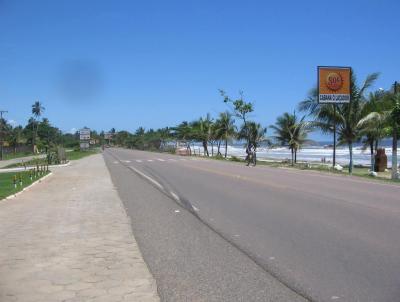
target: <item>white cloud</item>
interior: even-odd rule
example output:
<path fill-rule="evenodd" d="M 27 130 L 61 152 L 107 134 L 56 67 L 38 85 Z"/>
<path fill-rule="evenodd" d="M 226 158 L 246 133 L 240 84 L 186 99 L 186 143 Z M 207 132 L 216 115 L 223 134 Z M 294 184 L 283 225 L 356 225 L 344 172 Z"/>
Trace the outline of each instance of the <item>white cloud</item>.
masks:
<path fill-rule="evenodd" d="M 14 127 L 18 125 L 17 121 L 13 120 L 14 119 L 9 119 L 7 122 L 12 126 Z"/>
<path fill-rule="evenodd" d="M 76 128 L 71 128 L 69 132 L 71 134 L 75 134 L 77 130 Z"/>

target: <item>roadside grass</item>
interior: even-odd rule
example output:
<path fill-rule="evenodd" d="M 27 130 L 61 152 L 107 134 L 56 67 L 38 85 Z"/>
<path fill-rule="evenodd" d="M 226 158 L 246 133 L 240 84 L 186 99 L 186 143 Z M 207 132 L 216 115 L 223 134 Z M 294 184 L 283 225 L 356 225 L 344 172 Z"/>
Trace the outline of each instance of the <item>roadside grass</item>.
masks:
<path fill-rule="evenodd" d="M 38 158 L 40 157 L 26 161 L 22 161 L 8 165 L 2 168 L 2 169 L 13 168 L 22 167 L 27 166 L 25 167 L 40 165 L 47 165 L 47 159 L 46 157 Z M 87 156 L 94 155 L 92 154 L 96 154 L 99 152 L 97 148 L 92 150 L 86 151 L 75 150 L 67 152 L 66 153 L 67 160 L 78 160 Z"/>
<path fill-rule="evenodd" d="M 18 158 L 34 155 L 33 154 L 32 152 L 25 151 L 27 152 L 18 152 L 14 154 L 14 153 L 3 154 L 3 160 L 8 160 Z"/>
<path fill-rule="evenodd" d="M 99 153 L 99 149 L 93 149 L 86 151 L 74 150 L 66 153 L 67 160 L 77 160 L 91 155 Z"/>
<path fill-rule="evenodd" d="M 39 165 L 47 165 L 47 159 L 45 158 L 35 158 L 27 161 L 23 161 L 11 164 L 6 166 L 1 169 L 21 167 L 27 166 L 26 167 Z"/>
<path fill-rule="evenodd" d="M 4 173 L 0 173 L 0 200 L 19 192 L 34 182 L 50 173 L 48 172 L 40 173 L 36 175 L 32 173 L 32 181 L 30 176 L 31 172 L 29 171 L 25 171 L 16 173 L 14 172 Z M 15 189 L 14 182 L 14 176 L 16 180 L 16 187 Z M 20 179 L 22 180 L 22 184 L 20 183 Z"/>

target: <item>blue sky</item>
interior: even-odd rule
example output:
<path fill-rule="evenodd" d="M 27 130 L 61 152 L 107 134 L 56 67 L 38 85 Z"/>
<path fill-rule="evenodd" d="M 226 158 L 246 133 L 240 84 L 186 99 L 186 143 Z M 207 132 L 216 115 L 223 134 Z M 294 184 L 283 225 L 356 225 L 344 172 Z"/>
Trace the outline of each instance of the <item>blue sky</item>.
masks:
<path fill-rule="evenodd" d="M 375 87 L 387 88 L 396 80 L 400 80 L 400 32 L 400 1 L 220 1 L 216 0 L 192 1 L 152 1 L 74 1 L 39 1 L 0 0 L 0 109 L 8 110 L 7 118 L 23 125 L 29 117 L 32 103 L 39 99 L 46 107 L 45 116 L 63 131 L 86 126 L 99 130 L 114 128 L 134 131 L 138 126 L 153 128 L 175 125 L 183 120 L 192 120 L 208 112 L 214 115 L 227 109 L 217 91 L 222 88 L 235 98 L 239 90 L 243 90 L 247 99 L 255 104 L 253 119 L 267 126 L 273 123 L 278 115 L 293 110 L 316 83 L 316 65 L 352 65 L 360 81 L 369 73 L 377 71 L 382 73 Z"/>

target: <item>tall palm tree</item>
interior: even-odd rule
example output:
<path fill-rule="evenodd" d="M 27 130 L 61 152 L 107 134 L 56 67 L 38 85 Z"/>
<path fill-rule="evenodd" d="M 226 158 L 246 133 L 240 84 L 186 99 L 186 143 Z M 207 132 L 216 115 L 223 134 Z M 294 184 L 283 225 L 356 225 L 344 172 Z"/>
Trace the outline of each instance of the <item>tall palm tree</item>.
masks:
<path fill-rule="evenodd" d="M 45 109 L 40 101 L 36 101 L 32 106 L 32 114 L 37 122 L 33 124 L 34 127 L 36 123 L 36 126 L 34 130 L 33 128 L 33 141 L 32 139 L 33 145 L 33 151 L 35 151 L 36 140 L 38 129 L 39 123 L 39 119 L 45 110 Z"/>
<path fill-rule="evenodd" d="M 369 114 L 366 118 L 366 122 L 370 122 L 372 123 L 377 116 L 380 116 L 384 124 L 385 122 L 387 127 L 384 131 L 392 135 L 392 168 L 391 179 L 399 179 L 400 176 L 398 171 L 397 150 L 397 141 L 399 136 L 400 116 L 400 93 L 390 93 L 386 94 L 384 105 L 384 110 L 380 112 L 373 112 Z"/>
<path fill-rule="evenodd" d="M 224 140 L 225 148 L 225 152 L 224 157 L 226 158 L 227 156 L 228 142 L 235 134 L 236 130 L 235 124 L 234 126 L 235 121 L 233 118 L 232 114 L 227 111 L 225 112 L 220 113 L 219 117 L 216 122 L 216 131 L 219 135 L 220 138 Z"/>
<path fill-rule="evenodd" d="M 184 121 L 177 126 L 172 128 L 171 130 L 173 131 L 172 134 L 176 139 L 177 141 L 181 141 L 185 143 L 189 154 L 191 154 L 190 143 L 191 140 L 194 139 L 194 132 L 192 123 L 188 123 L 187 121 Z"/>
<path fill-rule="evenodd" d="M 160 139 L 160 147 L 163 149 L 165 149 L 167 142 L 171 137 L 171 129 L 169 127 L 165 127 L 158 130 L 159 135 Z"/>
<path fill-rule="evenodd" d="M 255 151 L 257 150 L 261 143 L 265 142 L 269 142 L 266 136 L 267 130 L 267 128 L 262 127 L 261 124 L 250 121 L 247 126 L 248 126 L 249 134 L 250 138 L 250 142 Z"/>
<path fill-rule="evenodd" d="M 398 135 L 400 123 L 400 91 L 398 91 L 398 84 L 399 83 L 395 82 L 394 87 L 394 93 L 392 99 L 392 107 L 390 111 L 391 122 L 392 130 L 392 174 L 391 178 L 394 179 L 399 179 L 400 176 L 398 172 L 397 151 L 397 145 Z"/>
<path fill-rule="evenodd" d="M 382 140 L 388 133 L 388 121 L 389 115 L 387 111 L 384 111 L 385 101 L 387 93 L 383 91 L 379 90 L 369 94 L 364 107 L 363 114 L 364 117 L 358 122 L 358 126 L 360 130 L 360 136 L 363 137 L 364 149 L 369 147 L 370 151 L 371 163 L 371 171 L 375 170 L 374 169 L 375 163 L 375 154 L 378 148 L 380 140 Z"/>
<path fill-rule="evenodd" d="M 329 104 L 318 104 L 317 92 L 316 88 L 312 90 L 312 95 L 306 100 L 299 104 L 299 109 L 303 111 L 308 111 L 309 114 L 314 117 L 314 126 L 319 128 L 324 132 L 333 132 L 333 124 L 335 124 L 338 134 L 339 143 L 348 145 L 350 158 L 349 165 L 349 173 L 351 174 L 353 170 L 353 144 L 359 139 L 361 134 L 358 124 L 363 117 L 364 107 L 366 105 L 365 94 L 366 90 L 370 88 L 379 76 L 379 73 L 373 73 L 367 76 L 362 86 L 357 86 L 355 74 L 352 71 L 351 82 L 351 101 L 347 104 L 339 104 L 335 105 Z"/>
<path fill-rule="evenodd" d="M 310 141 L 307 138 L 308 133 L 312 130 L 312 123 L 305 121 L 305 116 L 299 119 L 294 111 L 293 115 L 286 112 L 281 116 L 278 117 L 275 125 L 270 126 L 275 132 L 274 139 L 282 146 L 287 145 L 291 151 L 291 162 L 293 166 L 297 161 L 297 151 L 306 143 Z"/>
<path fill-rule="evenodd" d="M 246 126 L 244 123 L 237 135 L 238 139 L 246 140 L 246 146 L 249 150 L 253 149 L 254 152 L 253 155 L 248 154 L 247 158 L 250 163 L 251 156 L 253 156 L 252 160 L 254 165 L 256 165 L 256 153 L 258 148 L 262 142 L 269 142 L 266 136 L 267 128 L 262 127 L 261 124 L 257 123 L 253 121 L 247 121 Z"/>
<path fill-rule="evenodd" d="M 195 140 L 201 142 L 203 147 L 203 152 L 205 156 L 209 156 L 208 145 L 209 141 L 213 146 L 213 121 L 209 113 L 208 115 L 207 113 L 206 117 L 202 117 L 197 120 L 192 122 L 191 124 L 194 137 Z"/>
<path fill-rule="evenodd" d="M 32 113 L 36 119 L 40 118 L 41 114 L 42 115 L 45 110 L 45 108 L 43 106 L 41 102 L 37 101 L 32 105 Z"/>

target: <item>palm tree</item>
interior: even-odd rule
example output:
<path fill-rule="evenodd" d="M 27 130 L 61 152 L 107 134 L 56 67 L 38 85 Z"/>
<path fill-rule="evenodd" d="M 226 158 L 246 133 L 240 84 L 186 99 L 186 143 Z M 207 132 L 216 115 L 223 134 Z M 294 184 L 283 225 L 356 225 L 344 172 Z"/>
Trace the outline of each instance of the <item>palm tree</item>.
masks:
<path fill-rule="evenodd" d="M 293 166 L 297 161 L 297 151 L 306 143 L 310 141 L 307 138 L 308 133 L 312 130 L 312 123 L 305 121 L 305 115 L 299 120 L 295 112 L 293 114 L 285 113 L 281 116 L 277 118 L 275 125 L 269 126 L 274 130 L 276 135 L 274 137 L 277 142 L 282 146 L 287 145 L 291 151 L 291 162 Z"/>
<path fill-rule="evenodd" d="M 195 140 L 201 142 L 203 147 L 204 151 L 203 150 L 204 155 L 209 156 L 208 145 L 209 142 L 211 142 L 213 148 L 213 121 L 210 115 L 211 114 L 207 114 L 205 118 L 202 117 L 195 121 L 191 123 L 192 130 L 193 134 Z"/>
<path fill-rule="evenodd" d="M 250 162 L 251 156 L 254 156 L 253 159 L 254 166 L 256 163 L 256 155 L 257 149 L 263 141 L 264 142 L 268 142 L 268 139 L 266 137 L 267 128 L 262 127 L 261 124 L 257 123 L 253 121 L 247 121 L 246 126 L 244 123 L 242 126 L 240 130 L 237 135 L 238 140 L 239 139 L 246 140 L 246 147 L 249 150 L 253 149 L 254 150 L 254 154 L 252 155 L 248 154 L 248 163 Z"/>
<path fill-rule="evenodd" d="M 33 145 L 33 151 L 35 151 L 36 140 L 38 128 L 38 124 L 40 116 L 42 115 L 45 109 L 42 104 L 38 101 L 36 101 L 32 106 L 32 113 L 36 121 L 37 122 L 33 124 L 34 127 L 36 123 L 36 129 L 33 129 L 33 141 L 32 139 Z"/>
<path fill-rule="evenodd" d="M 261 124 L 257 123 L 250 121 L 252 122 L 248 122 L 248 126 L 250 137 L 250 142 L 255 151 L 257 150 L 261 143 L 265 142 L 269 142 L 269 141 L 266 136 L 267 130 L 267 128 L 262 127 Z"/>
<path fill-rule="evenodd" d="M 392 168 L 391 179 L 399 179 L 397 156 L 397 142 L 399 133 L 400 117 L 400 93 L 396 93 L 396 87 L 393 94 L 390 92 L 385 95 L 384 102 L 384 110 L 380 112 L 372 112 L 368 117 L 371 122 L 378 114 L 382 115 L 382 119 L 384 123 L 386 123 L 387 128 L 386 132 L 392 134 Z"/>
<path fill-rule="evenodd" d="M 375 154 L 378 148 L 380 140 L 387 136 L 388 130 L 388 121 L 389 115 L 387 111 L 384 111 L 385 101 L 386 97 L 386 93 L 380 90 L 369 94 L 367 101 L 364 107 L 363 118 L 358 122 L 358 126 L 360 130 L 361 137 L 363 137 L 364 148 L 370 148 L 371 164 L 371 171 L 374 171 L 375 161 Z"/>
<path fill-rule="evenodd" d="M 393 138 L 392 145 L 392 179 L 398 179 L 399 177 L 397 162 L 397 146 L 398 134 L 400 122 L 400 93 L 396 93 L 396 86 L 395 88 L 395 93 L 393 97 L 393 103 L 394 103 L 391 111 L 390 112 L 390 116 L 392 128 L 392 134 Z M 397 83 L 394 84 L 397 85 Z"/>
<path fill-rule="evenodd" d="M 181 141 L 185 143 L 189 154 L 191 154 L 190 143 L 190 141 L 194 138 L 194 134 L 193 125 L 188 123 L 187 121 L 184 121 L 177 126 L 172 128 L 173 134 L 177 141 Z"/>
<path fill-rule="evenodd" d="M 364 107 L 366 103 L 364 94 L 367 89 L 371 87 L 378 77 L 380 73 L 373 73 L 368 75 L 362 86 L 358 86 L 356 82 L 356 77 L 352 71 L 351 82 L 351 101 L 347 104 L 323 104 L 319 105 L 316 92 L 316 88 L 312 90 L 312 95 L 306 100 L 300 103 L 299 106 L 300 110 L 304 111 L 308 111 L 309 114 L 314 117 L 314 126 L 320 129 L 324 132 L 333 132 L 333 124 L 335 124 L 338 134 L 339 143 L 348 145 L 350 158 L 349 165 L 349 173 L 351 174 L 353 170 L 353 143 L 359 139 L 361 134 L 358 124 L 363 117 Z"/>
<path fill-rule="evenodd" d="M 216 122 L 216 133 L 217 131 L 219 137 L 224 140 L 225 148 L 225 152 L 224 157 L 227 158 L 228 140 L 230 139 L 235 135 L 236 129 L 235 124 L 234 126 L 235 121 L 233 118 L 232 114 L 227 111 L 225 112 L 220 113 L 219 117 Z"/>
<path fill-rule="evenodd" d="M 169 127 L 165 127 L 158 130 L 161 146 L 160 144 L 161 149 L 165 149 L 167 142 L 170 139 L 171 135 L 171 129 Z"/>

